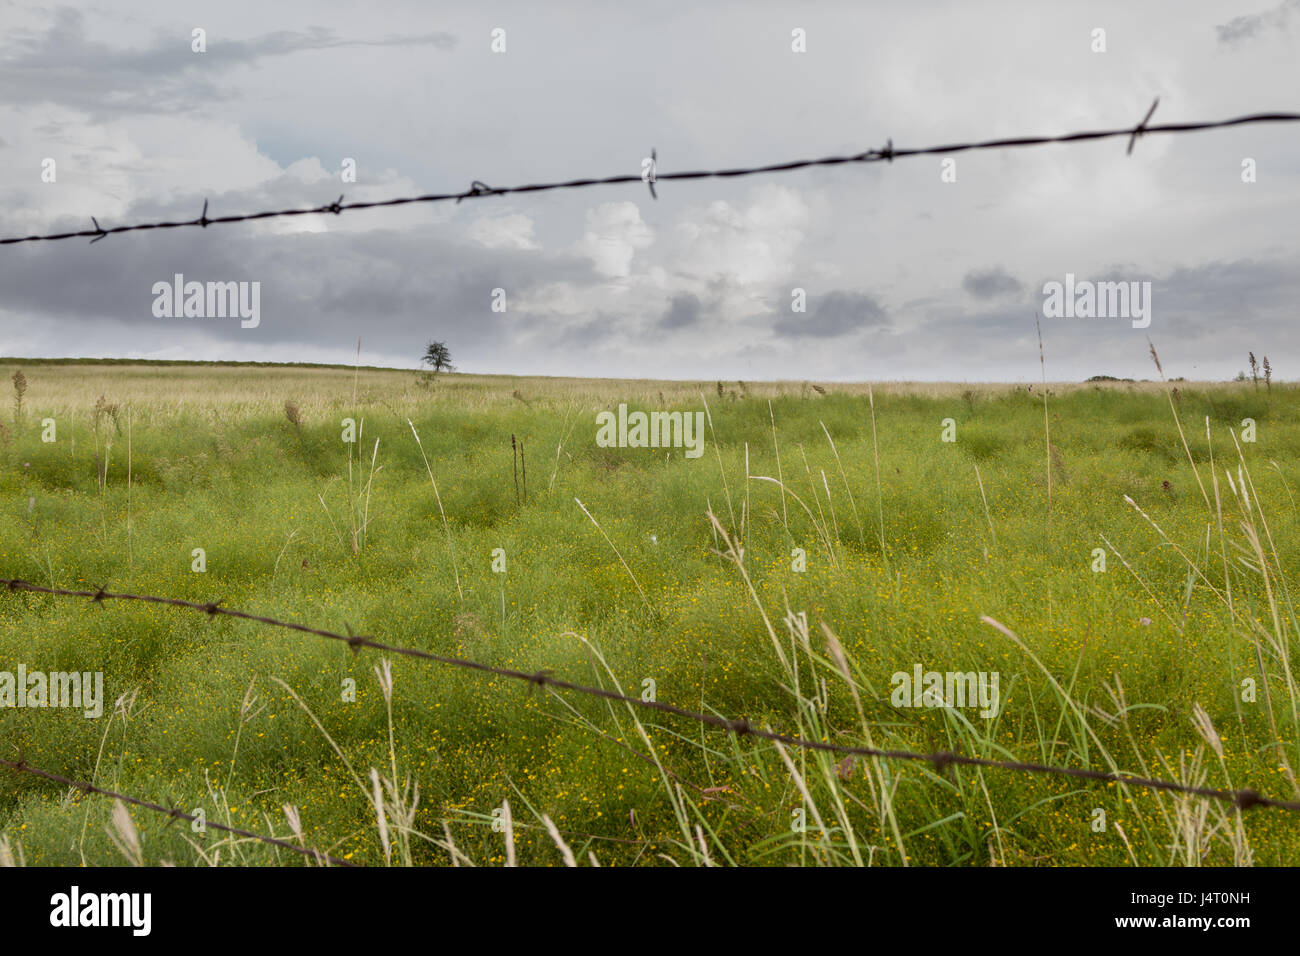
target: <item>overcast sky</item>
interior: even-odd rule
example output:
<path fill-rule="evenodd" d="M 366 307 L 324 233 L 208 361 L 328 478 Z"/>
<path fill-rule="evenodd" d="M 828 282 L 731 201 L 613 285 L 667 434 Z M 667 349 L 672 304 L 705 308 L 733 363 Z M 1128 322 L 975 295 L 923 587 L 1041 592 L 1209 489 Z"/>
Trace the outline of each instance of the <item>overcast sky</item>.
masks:
<path fill-rule="evenodd" d="M 363 363 L 414 367 L 428 339 L 444 340 L 462 371 L 673 378 L 1035 380 L 1040 375 L 1034 321 L 1046 282 L 1079 279 L 1152 282 L 1151 326 L 1138 330 L 1125 318 L 1044 318 L 1048 378 L 1153 375 L 1144 336 L 1153 338 L 1169 375 L 1225 379 L 1245 367 L 1247 350 L 1269 356 L 1279 379 L 1300 378 L 1300 123 L 1143 138 L 1128 158 L 1123 140 L 958 155 L 955 182 L 944 182 L 937 156 L 713 181 L 636 184 L 187 229 L 0 247 L 0 356 L 89 356 L 353 362 L 359 335 Z M 193 2 L 49 5 L 0 0 L 0 234 L 7 236 L 151 220 L 237 213 L 469 188 L 638 172 L 654 146 L 660 172 L 747 165 L 895 147 L 1134 125 L 1158 95 L 1155 123 L 1227 118 L 1262 111 L 1300 111 L 1300 1 L 1220 2 L 609 3 Z M 179 273 L 188 281 L 260 281 L 260 325 L 244 329 L 237 318 L 155 318 L 153 286 Z M 357 182 L 340 181 L 344 158 L 356 159 Z M 193 29 L 206 30 L 207 53 L 192 52 Z M 806 290 L 806 312 L 792 312 L 792 289 Z M 807 52 L 792 51 L 792 31 L 804 30 Z M 505 30 L 505 52 L 492 52 L 493 29 Z M 43 160 L 55 159 L 55 182 L 42 182 Z M 1241 181 L 1245 159 L 1255 160 L 1256 182 Z M 1104 29 L 1106 52 L 1093 52 L 1095 28 Z M 493 289 L 504 289 L 505 312 L 493 311 Z"/>

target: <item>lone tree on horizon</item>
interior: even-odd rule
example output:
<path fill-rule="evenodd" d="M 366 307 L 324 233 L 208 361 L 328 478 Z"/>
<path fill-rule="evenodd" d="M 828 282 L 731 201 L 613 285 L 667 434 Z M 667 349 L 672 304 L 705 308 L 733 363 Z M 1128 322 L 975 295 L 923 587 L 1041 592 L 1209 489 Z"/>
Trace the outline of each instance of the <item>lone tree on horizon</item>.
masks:
<path fill-rule="evenodd" d="M 425 353 L 422 359 L 422 363 L 432 366 L 434 375 L 443 370 L 454 371 L 449 350 L 444 343 L 432 341 L 427 345 Z"/>

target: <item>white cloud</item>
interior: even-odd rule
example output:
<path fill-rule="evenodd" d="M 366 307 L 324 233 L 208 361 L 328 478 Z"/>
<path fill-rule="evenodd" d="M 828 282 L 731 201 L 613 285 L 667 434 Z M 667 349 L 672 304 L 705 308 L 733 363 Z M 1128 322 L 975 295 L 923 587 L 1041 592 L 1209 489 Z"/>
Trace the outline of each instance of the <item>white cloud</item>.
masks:
<path fill-rule="evenodd" d="M 795 190 L 775 184 L 766 184 L 751 190 L 747 203 L 741 208 L 722 200 L 714 200 L 704 209 L 686 210 L 674 233 L 676 243 L 674 263 L 680 274 L 704 280 L 724 278 L 742 285 L 770 285 L 789 276 L 794 266 L 794 258 L 803 243 L 810 216 L 808 206 Z"/>
<path fill-rule="evenodd" d="M 481 216 L 470 223 L 466 231 L 467 237 L 488 249 L 539 250 L 540 246 L 534 234 L 534 223 L 530 217 L 522 214 L 504 214 L 506 215 Z"/>
<path fill-rule="evenodd" d="M 573 247 L 574 252 L 590 258 L 597 272 L 608 277 L 626 277 L 630 275 L 632 261 L 638 250 L 649 248 L 654 243 L 654 233 L 641 218 L 639 207 L 634 202 L 624 201 L 603 204 L 586 212 L 586 229 L 583 236 Z"/>

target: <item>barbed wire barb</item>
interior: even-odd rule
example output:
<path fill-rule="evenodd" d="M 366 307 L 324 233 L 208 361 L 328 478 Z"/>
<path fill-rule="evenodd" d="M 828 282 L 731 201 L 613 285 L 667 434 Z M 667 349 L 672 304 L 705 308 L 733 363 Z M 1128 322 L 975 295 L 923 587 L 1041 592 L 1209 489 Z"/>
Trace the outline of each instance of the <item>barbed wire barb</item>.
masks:
<path fill-rule="evenodd" d="M 489 195 L 494 192 L 490 187 L 478 180 L 474 180 L 471 184 L 470 189 L 465 193 L 459 195 L 456 199 L 456 205 L 466 198 L 474 198 L 480 196 Z M 411 201 L 419 201 L 418 199 Z"/>
<path fill-rule="evenodd" d="M 1145 132 L 1146 125 L 1154 113 L 1159 103 L 1159 97 L 1156 97 L 1142 121 L 1134 129 L 1128 143 L 1126 155 L 1131 155 L 1137 138 Z"/>

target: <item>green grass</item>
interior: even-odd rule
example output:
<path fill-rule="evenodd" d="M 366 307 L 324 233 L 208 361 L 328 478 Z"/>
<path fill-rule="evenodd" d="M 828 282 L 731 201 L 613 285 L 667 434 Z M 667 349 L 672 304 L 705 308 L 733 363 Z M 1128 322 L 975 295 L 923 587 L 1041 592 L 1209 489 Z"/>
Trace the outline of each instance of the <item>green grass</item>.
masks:
<path fill-rule="evenodd" d="M 0 442 L 0 578 L 189 598 L 490 663 L 640 693 L 652 680 L 659 700 L 835 742 L 1092 767 L 1297 797 L 1296 630 L 1287 584 L 1297 564 L 1297 387 L 1180 383 L 1176 410 L 1211 505 L 1207 506 L 1160 384 L 1052 385 L 1048 405 L 1054 447 L 1049 522 L 1042 395 L 1009 386 L 881 386 L 874 391 L 880 483 L 866 386 L 704 383 L 442 376 L 430 387 L 411 372 L 353 368 L 62 364 L 23 359 L 1 367 L 5 382 L 21 366 L 29 382 L 20 417 L 7 407 Z M 389 703 L 375 670 L 381 655 L 302 634 L 155 605 L 74 600 L 0 592 L 0 669 L 103 671 L 107 704 L 98 721 L 62 710 L 0 709 L 2 756 L 256 831 L 293 838 L 282 806 L 297 807 L 305 843 L 367 865 L 459 862 L 562 864 L 551 821 L 580 864 L 661 864 L 1090 865 L 1300 863 L 1295 817 L 1272 809 L 1246 811 L 1178 795 L 1018 773 L 836 758 L 733 737 L 688 721 L 397 657 Z M 66 793 L 36 778 L 0 771 L 0 840 L 30 865 L 120 864 L 109 800 Z M 617 408 L 704 410 L 712 417 L 704 454 L 595 447 L 596 411 Z M 292 855 L 132 810 L 144 863 L 303 863 Z M 890 675 L 923 669 L 999 673 L 1002 712 L 988 721 L 971 708 L 894 708 Z M 524 444 L 528 501 L 517 500 L 510 435 Z M 1222 738 L 1222 759 L 1193 724 L 1199 706 Z M 1256 419 L 1259 441 L 1233 448 L 1245 417 Z M 1103 534 L 1129 565 L 1108 549 L 1105 573 L 1091 570 Z M 355 446 L 341 442 L 343 418 L 365 423 Z M 1251 504 L 1227 486 L 1242 468 Z M 957 441 L 941 442 L 942 419 L 956 419 Z M 505 549 L 507 573 L 490 570 L 495 548 Z M 45 418 L 55 419 L 57 442 L 40 441 Z M 792 549 L 807 552 L 807 571 L 792 571 Z M 285 418 L 286 399 L 301 408 L 300 428 Z M 206 551 L 206 572 L 191 571 L 194 548 Z M 1019 643 L 980 620 L 985 614 L 1013 631 Z M 387 783 L 377 807 L 371 768 Z M 93 411 L 101 394 L 117 415 Z M 505 800 L 514 833 L 500 829 Z"/>

